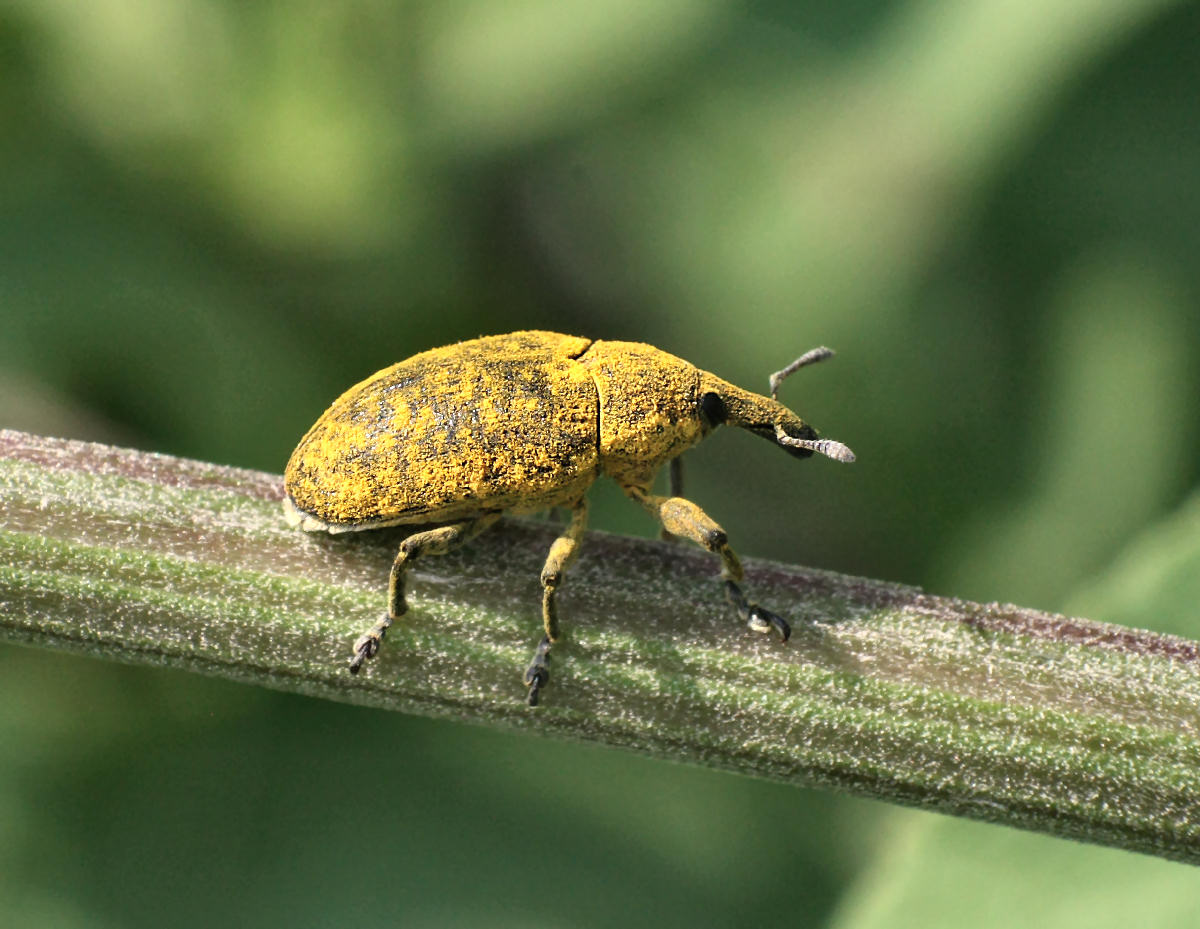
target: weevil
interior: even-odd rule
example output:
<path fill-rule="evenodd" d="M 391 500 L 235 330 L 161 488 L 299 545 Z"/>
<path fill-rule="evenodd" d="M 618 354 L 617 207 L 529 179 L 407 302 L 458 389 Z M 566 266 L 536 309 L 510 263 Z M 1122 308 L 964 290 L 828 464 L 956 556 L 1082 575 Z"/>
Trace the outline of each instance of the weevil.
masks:
<path fill-rule="evenodd" d="M 725 596 L 742 621 L 755 631 L 790 637 L 785 619 L 748 600 L 742 591 L 743 569 L 721 526 L 681 494 L 680 455 L 723 424 L 745 428 L 800 458 L 819 453 L 841 462 L 854 461 L 854 454 L 842 443 L 819 438 L 814 428 L 776 400 L 780 382 L 799 368 L 831 356 L 827 348 L 812 349 L 770 378 L 770 397 L 747 391 L 648 344 L 591 339 L 541 331 L 524 331 L 472 340 L 423 352 L 382 370 L 344 392 L 302 438 L 286 466 L 284 510 L 290 524 L 305 530 L 338 533 L 405 524 L 416 530 L 402 542 L 390 570 L 386 614 L 354 642 L 348 669 L 354 674 L 376 654 L 388 628 L 407 611 L 406 574 L 414 560 L 455 549 L 495 523 L 503 515 L 560 507 L 570 510 L 570 521 L 552 544 L 541 573 L 543 635 L 524 674 L 528 704 L 535 707 L 549 679 L 550 646 L 561 637 L 556 599 L 565 572 L 578 554 L 587 519 L 586 491 L 601 473 L 607 475 L 660 522 L 665 534 L 694 542 L 720 558 Z M 651 488 L 657 472 L 670 461 L 670 496 L 656 495 Z"/>

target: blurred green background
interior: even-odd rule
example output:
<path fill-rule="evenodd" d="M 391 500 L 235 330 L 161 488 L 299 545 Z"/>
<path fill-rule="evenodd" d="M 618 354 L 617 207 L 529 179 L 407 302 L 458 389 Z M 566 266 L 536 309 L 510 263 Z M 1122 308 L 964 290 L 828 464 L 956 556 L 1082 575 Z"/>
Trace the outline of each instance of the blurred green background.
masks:
<path fill-rule="evenodd" d="M 1061 610 L 1200 636 L 1198 464 L 1200 364 L 1200 6 L 1151 0 L 733 3 L 704 0 L 237 3 L 230 0 L 0 0 L 0 424 L 279 471 L 299 436 L 342 388 L 415 351 L 462 338 L 529 327 L 651 342 L 750 388 L 808 347 L 828 343 L 840 356 L 787 382 L 782 399 L 860 456 L 852 467 L 794 460 L 747 434 L 720 433 L 689 456 L 689 494 L 721 521 L 742 553 L 918 584 L 938 593 Z M 331 704 L 192 677 L 3 647 L 0 663 L 0 924 L 13 927 L 410 926 L 512 927 L 754 925 L 869 927 L 1191 925 L 1200 872 L 1180 865 L 580 746 Z M 594 527 L 650 535 L 655 527 L 610 485 L 594 490 Z"/>

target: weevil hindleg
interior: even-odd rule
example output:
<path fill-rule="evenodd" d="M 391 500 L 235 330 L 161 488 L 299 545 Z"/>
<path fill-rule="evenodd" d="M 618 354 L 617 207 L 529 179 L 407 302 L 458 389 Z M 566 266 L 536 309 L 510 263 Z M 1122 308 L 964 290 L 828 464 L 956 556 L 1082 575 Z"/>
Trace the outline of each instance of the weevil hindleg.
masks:
<path fill-rule="evenodd" d="M 698 506 L 682 497 L 663 497 L 650 494 L 642 487 L 626 486 L 623 491 L 659 519 L 666 533 L 690 540 L 722 558 L 722 577 L 727 599 L 734 607 L 742 621 L 752 630 L 762 633 L 777 632 L 783 641 L 787 642 L 791 632 L 789 624 L 781 617 L 755 603 L 748 601 L 739 585 L 744 576 L 740 560 L 729 544 L 725 531 Z"/>
<path fill-rule="evenodd" d="M 500 513 L 490 513 L 481 517 L 417 532 L 403 540 L 393 563 L 389 578 L 387 613 L 354 643 L 354 654 L 349 664 L 350 673 L 357 673 L 365 661 L 375 656 L 389 626 L 407 611 L 405 592 L 407 567 L 411 562 L 424 555 L 444 554 L 462 545 L 495 523 L 500 517 Z"/>
<path fill-rule="evenodd" d="M 552 643 L 559 638 L 556 603 L 556 592 L 565 571 L 575 560 L 586 527 L 588 506 L 586 498 L 582 498 L 571 507 L 571 521 L 552 545 L 541 574 L 541 582 L 543 589 L 543 618 L 546 635 Z"/>
<path fill-rule="evenodd" d="M 577 556 L 586 525 L 588 509 L 587 498 L 581 498 L 572 505 L 570 522 L 552 545 L 541 574 L 541 582 L 543 589 L 543 613 L 544 635 L 524 676 L 525 682 L 529 689 L 528 702 L 530 706 L 538 705 L 539 691 L 549 680 L 549 646 L 560 638 L 557 613 L 556 594 L 564 573 Z"/>

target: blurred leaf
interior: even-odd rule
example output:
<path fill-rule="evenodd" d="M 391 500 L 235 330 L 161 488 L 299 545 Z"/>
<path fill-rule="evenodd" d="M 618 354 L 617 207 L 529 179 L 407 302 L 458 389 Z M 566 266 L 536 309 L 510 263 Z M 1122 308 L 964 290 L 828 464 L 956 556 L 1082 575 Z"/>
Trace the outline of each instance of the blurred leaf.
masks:
<path fill-rule="evenodd" d="M 1195 925 L 1195 907 L 1200 888 L 1200 873 L 1196 868 L 1109 849 L 1100 849 L 1008 829 L 988 830 L 976 824 L 926 816 L 895 814 L 887 829 L 889 844 L 873 867 L 846 891 L 843 904 L 829 924 L 831 929 L 958 929 L 966 925 L 981 929 L 1040 929 L 1051 924 L 1058 929 L 1127 929 L 1131 926 L 1152 926 L 1156 929 L 1189 929 Z"/>
<path fill-rule="evenodd" d="M 1111 568 L 1085 586 L 1068 600 L 1067 607 L 1073 613 L 1104 616 L 1110 622 L 1194 637 L 1200 630 L 1200 492 L 1194 494 L 1171 516 L 1143 532 L 1129 545 Z"/>
<path fill-rule="evenodd" d="M 512 0 L 500 4 L 483 0 L 461 0 L 430 5 L 421 46 L 418 97 L 426 107 L 436 136 L 459 157 L 533 141 L 548 134 L 578 127 L 581 121 L 606 112 L 647 90 L 686 56 L 698 50 L 724 18 L 726 4 L 716 0 L 597 0 L 585 3 L 561 3 L 554 0 Z"/>
<path fill-rule="evenodd" d="M 999 446 L 1014 465 L 1031 473 L 1020 500 L 1005 499 L 984 509 L 955 532 L 956 544 L 946 547 L 946 570 L 935 585 L 981 599 L 1009 597 L 1047 607 L 1057 606 L 1066 589 L 1110 560 L 1132 531 L 1176 498 L 1187 480 L 1188 450 L 1178 439 L 1195 417 L 1187 398 L 1192 384 L 1188 353 L 1189 316 L 1185 291 L 1148 260 L 1138 260 L 1123 250 L 1102 249 L 1065 274 L 1039 355 L 1050 374 L 1025 417 L 1025 429 L 997 422 Z"/>

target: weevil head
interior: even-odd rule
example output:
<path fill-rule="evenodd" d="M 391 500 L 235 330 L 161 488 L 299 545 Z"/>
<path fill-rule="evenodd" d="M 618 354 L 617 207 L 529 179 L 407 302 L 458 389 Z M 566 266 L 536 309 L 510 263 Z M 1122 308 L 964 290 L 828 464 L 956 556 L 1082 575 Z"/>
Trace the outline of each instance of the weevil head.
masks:
<path fill-rule="evenodd" d="M 820 439 L 814 429 L 777 401 L 738 387 L 654 347 L 639 343 L 598 341 L 577 360 L 591 371 L 600 400 L 599 449 L 602 469 L 621 483 L 647 485 L 661 466 L 707 436 L 721 424 L 739 426 L 769 439 L 796 457 L 810 457 L 815 451 L 843 461 L 853 460 L 852 452 L 840 443 Z"/>
<path fill-rule="evenodd" d="M 854 454 L 847 446 L 835 441 L 821 438 L 813 427 L 777 400 L 741 388 L 701 370 L 699 401 L 701 413 L 710 428 L 723 424 L 739 427 L 771 441 L 795 457 L 808 458 L 815 452 L 842 462 L 853 462 Z"/>

